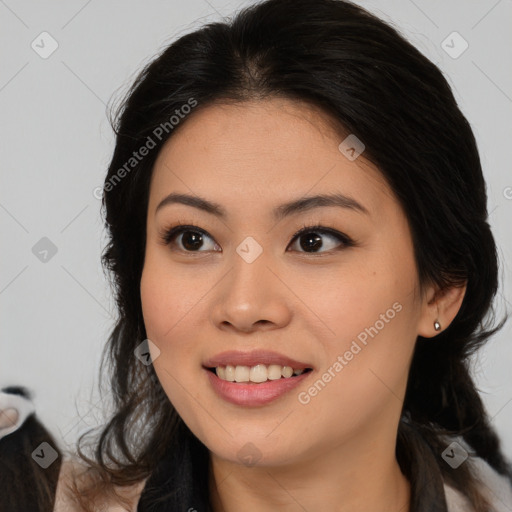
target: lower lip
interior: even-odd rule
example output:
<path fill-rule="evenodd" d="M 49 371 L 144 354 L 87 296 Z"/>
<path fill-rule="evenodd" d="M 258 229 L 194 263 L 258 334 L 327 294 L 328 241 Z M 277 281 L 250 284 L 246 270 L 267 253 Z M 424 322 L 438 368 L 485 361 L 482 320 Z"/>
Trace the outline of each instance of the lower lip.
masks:
<path fill-rule="evenodd" d="M 232 382 L 220 379 L 216 374 L 208 370 L 205 370 L 212 386 L 218 395 L 225 400 L 231 403 L 241 406 L 257 406 L 267 404 L 282 396 L 296 387 L 307 378 L 313 371 L 309 371 L 298 376 L 287 378 L 283 378 L 262 383 L 249 384 Z"/>

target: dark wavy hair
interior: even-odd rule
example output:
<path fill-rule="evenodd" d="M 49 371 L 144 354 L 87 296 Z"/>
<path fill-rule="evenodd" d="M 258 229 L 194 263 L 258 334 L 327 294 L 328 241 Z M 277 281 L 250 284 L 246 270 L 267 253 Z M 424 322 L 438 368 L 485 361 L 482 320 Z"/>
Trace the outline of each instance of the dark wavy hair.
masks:
<path fill-rule="evenodd" d="M 146 337 L 140 298 L 140 280 L 144 262 L 149 186 L 155 160 L 163 144 L 199 110 L 221 102 L 241 103 L 278 96 L 320 108 L 328 118 L 334 119 L 341 138 L 354 133 L 366 146 L 364 157 L 377 166 L 395 193 L 410 223 L 420 284 L 435 283 L 441 288 L 467 286 L 462 305 L 453 322 L 433 339 L 417 338 L 397 437 L 396 458 L 411 484 L 411 511 L 446 510 L 443 480 L 465 494 L 477 512 L 490 511 L 470 460 L 453 470 L 441 457 L 449 436 L 461 436 L 474 452 L 512 482 L 512 468 L 501 452 L 500 442 L 469 372 L 469 358 L 506 320 L 496 325 L 493 304 L 498 286 L 498 261 L 495 243 L 488 221 L 486 188 L 474 134 L 441 71 L 392 26 L 347 0 L 267 0 L 241 10 L 233 19 L 209 24 L 172 42 L 140 72 L 111 121 L 117 139 L 105 182 L 102 202 L 109 239 L 101 258 L 115 292 L 118 317 L 105 349 L 100 375 L 109 362 L 115 412 L 96 438 L 91 458 L 81 450 L 83 435 L 77 443 L 78 452 L 97 476 L 96 491 L 112 486 L 126 486 L 148 478 L 138 510 L 184 510 L 200 496 L 205 510 L 209 508 L 207 485 L 208 451 L 183 422 L 164 393 L 152 365 L 141 364 L 133 351 Z M 173 128 L 168 120 L 192 100 L 198 105 Z M 154 145 L 147 155 L 135 161 L 132 155 L 151 139 Z"/>

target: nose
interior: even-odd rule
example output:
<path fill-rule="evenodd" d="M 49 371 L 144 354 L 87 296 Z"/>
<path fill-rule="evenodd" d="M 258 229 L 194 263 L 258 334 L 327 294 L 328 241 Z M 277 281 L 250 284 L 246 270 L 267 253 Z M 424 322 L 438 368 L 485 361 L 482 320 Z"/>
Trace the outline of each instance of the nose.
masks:
<path fill-rule="evenodd" d="M 280 278 L 277 270 L 263 253 L 254 261 L 249 263 L 237 255 L 234 259 L 233 266 L 218 286 L 211 311 L 211 319 L 219 329 L 248 333 L 258 330 L 270 330 L 284 327 L 291 321 L 293 295 Z"/>

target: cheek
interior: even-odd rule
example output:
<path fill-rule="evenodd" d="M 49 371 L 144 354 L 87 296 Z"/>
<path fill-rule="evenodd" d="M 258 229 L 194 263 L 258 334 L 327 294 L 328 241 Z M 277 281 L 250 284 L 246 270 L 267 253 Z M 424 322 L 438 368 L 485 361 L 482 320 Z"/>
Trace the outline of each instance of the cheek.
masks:
<path fill-rule="evenodd" d="M 183 273 L 169 271 L 170 266 L 157 255 L 153 255 L 150 250 L 144 266 L 140 283 L 140 293 L 143 316 L 148 338 L 153 337 L 156 343 L 165 347 L 172 339 L 176 337 L 175 333 L 188 320 L 187 315 L 197 304 L 201 297 L 200 290 L 193 286 L 188 277 Z"/>
<path fill-rule="evenodd" d="M 163 276 L 156 266 L 149 261 L 145 265 L 142 274 L 140 285 L 141 302 L 144 322 L 147 338 L 153 342 L 159 349 L 159 355 L 154 360 L 154 368 L 163 387 L 172 402 L 172 383 L 176 380 L 182 380 L 183 376 L 180 372 L 182 365 L 177 365 L 176 361 L 180 356 L 180 348 L 174 340 L 179 340 L 180 319 L 185 314 L 180 309 L 178 302 L 175 298 L 180 295 L 175 293 L 167 278 Z"/>
<path fill-rule="evenodd" d="M 171 294 L 167 290 L 162 279 L 159 279 L 157 273 L 151 270 L 150 266 L 146 265 L 143 271 L 140 285 L 141 303 L 145 327 L 148 338 L 155 342 L 160 346 L 162 340 L 162 336 L 166 328 L 167 323 L 167 329 L 171 326 L 173 308 L 171 303 L 172 299 Z"/>
<path fill-rule="evenodd" d="M 154 260 L 147 259 L 141 276 L 140 289 L 143 316 L 147 337 L 161 350 L 158 356 L 154 361 L 154 367 L 158 377 L 167 395 L 175 407 L 179 410 L 182 399 L 188 394 L 183 392 L 183 386 L 191 390 L 189 379 L 196 374 L 198 369 L 197 348 L 192 339 L 196 329 L 190 326 L 191 312 L 197 314 L 202 293 L 189 284 L 188 280 L 176 275 L 167 275 Z"/>
<path fill-rule="evenodd" d="M 406 377 L 416 337 L 416 325 L 418 318 L 418 303 L 415 299 L 418 284 L 412 252 L 404 244 L 404 248 L 396 248 L 387 252 L 381 250 L 375 253 L 375 257 L 361 258 L 347 265 L 334 274 L 332 280 L 324 280 L 322 287 L 310 288 L 308 292 L 308 302 L 312 304 L 322 320 L 330 329 L 323 344 L 326 350 L 325 372 L 330 368 L 339 378 L 331 379 L 337 383 L 330 386 L 333 400 L 339 400 L 344 394 L 343 388 L 348 385 L 357 398 L 351 406 L 358 407 L 363 403 L 378 405 L 374 397 L 383 398 L 382 393 L 386 394 L 388 387 L 398 393 Z M 331 368 L 341 358 L 343 370 Z M 345 396 L 344 400 L 351 400 Z"/>
<path fill-rule="evenodd" d="M 175 300 L 176 294 L 172 292 L 172 288 L 155 265 L 152 265 L 151 260 L 146 261 L 141 277 L 140 288 L 141 302 L 144 322 L 147 338 L 153 342 L 160 351 L 158 357 L 153 357 L 154 369 L 167 397 L 179 413 L 187 405 L 183 403 L 183 395 L 180 391 L 179 383 L 183 381 L 186 376 L 185 369 L 182 364 L 175 364 L 179 354 L 179 349 L 172 341 L 175 334 L 180 316 Z"/>
<path fill-rule="evenodd" d="M 354 253 L 353 257 L 347 259 L 337 268 L 328 268 L 323 276 L 315 269 L 309 276 L 303 275 L 301 279 L 294 282 L 294 291 L 299 297 L 303 297 L 305 302 L 328 329 L 324 334 L 329 338 L 342 341 L 354 336 L 364 329 L 373 325 L 394 303 L 399 302 L 407 311 L 407 315 L 411 314 L 414 305 L 412 301 L 417 284 L 414 263 L 393 253 L 386 255 L 381 250 L 374 256 L 365 254 L 361 255 Z M 394 315 L 395 310 L 391 310 L 389 315 Z"/>

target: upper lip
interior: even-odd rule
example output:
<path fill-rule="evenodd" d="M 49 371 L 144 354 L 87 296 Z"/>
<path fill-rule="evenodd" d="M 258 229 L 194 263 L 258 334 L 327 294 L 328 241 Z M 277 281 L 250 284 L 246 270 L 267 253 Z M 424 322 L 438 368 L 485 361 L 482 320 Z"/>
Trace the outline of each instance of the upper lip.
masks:
<path fill-rule="evenodd" d="M 204 367 L 209 368 L 231 365 L 236 366 L 247 366 L 251 367 L 259 364 L 270 365 L 272 364 L 284 366 L 289 366 L 295 369 L 301 369 L 312 368 L 312 365 L 301 362 L 276 352 L 259 349 L 248 352 L 238 351 L 228 351 L 215 355 L 204 362 Z"/>

